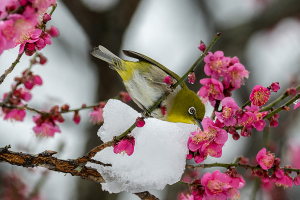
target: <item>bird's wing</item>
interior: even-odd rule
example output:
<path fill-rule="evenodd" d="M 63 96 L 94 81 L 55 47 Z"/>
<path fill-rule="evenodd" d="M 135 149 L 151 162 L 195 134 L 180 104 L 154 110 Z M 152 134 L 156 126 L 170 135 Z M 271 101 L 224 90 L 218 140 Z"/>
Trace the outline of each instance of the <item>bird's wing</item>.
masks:
<path fill-rule="evenodd" d="M 167 68 L 163 66 L 163 65 L 152 59 L 144 55 L 133 51 L 127 50 L 123 50 L 123 53 L 128 56 L 134 58 L 141 60 L 139 61 L 144 61 L 152 64 L 158 67 L 164 71 L 178 81 L 179 79 L 180 81 L 180 76 L 178 76 L 178 75 Z"/>

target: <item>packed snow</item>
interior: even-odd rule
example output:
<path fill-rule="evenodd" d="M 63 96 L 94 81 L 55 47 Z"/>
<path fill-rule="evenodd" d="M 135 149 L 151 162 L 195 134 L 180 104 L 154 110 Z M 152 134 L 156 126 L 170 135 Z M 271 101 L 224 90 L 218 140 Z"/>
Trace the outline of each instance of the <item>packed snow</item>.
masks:
<path fill-rule="evenodd" d="M 135 146 L 133 154 L 129 156 L 126 154 L 114 154 L 113 147 L 109 147 L 97 153 L 93 159 L 112 165 L 111 167 L 88 163 L 88 166 L 95 167 L 107 182 L 102 184 L 102 189 L 112 193 L 117 193 L 124 191 L 133 193 L 140 192 L 152 189 L 162 190 L 168 184 L 174 184 L 180 180 L 185 168 L 186 160 L 186 155 L 188 154 L 187 141 L 190 133 L 196 129 L 195 125 L 176 123 L 172 123 L 159 120 L 152 118 L 148 118 L 144 127 L 140 128 L 136 127 L 130 134 L 135 137 Z M 111 141 L 114 136 L 120 135 L 132 125 L 140 114 L 127 105 L 117 100 L 109 100 L 104 109 L 104 125 L 99 129 L 98 134 L 103 142 Z"/>

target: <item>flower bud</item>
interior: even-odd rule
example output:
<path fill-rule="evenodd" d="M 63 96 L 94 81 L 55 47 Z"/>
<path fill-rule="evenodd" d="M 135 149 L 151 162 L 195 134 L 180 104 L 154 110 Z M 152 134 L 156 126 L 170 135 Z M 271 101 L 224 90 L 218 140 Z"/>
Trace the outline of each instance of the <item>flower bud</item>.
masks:
<path fill-rule="evenodd" d="M 248 165 L 249 163 L 249 159 L 245 157 L 241 156 L 239 159 L 239 163 L 241 164 L 245 164 Z"/>
<path fill-rule="evenodd" d="M 47 58 L 41 54 L 39 54 L 40 61 L 38 62 L 42 65 L 43 65 L 47 62 Z"/>
<path fill-rule="evenodd" d="M 75 112 L 73 118 L 73 120 L 75 124 L 79 124 L 81 119 L 81 115 L 80 117 L 79 112 L 78 110 L 76 111 Z"/>
<path fill-rule="evenodd" d="M 206 50 L 206 45 L 202 42 L 204 41 L 200 41 L 200 45 L 198 47 L 199 50 L 203 52 Z"/>
<path fill-rule="evenodd" d="M 291 109 L 287 106 L 282 106 L 282 109 L 286 111 L 289 111 Z"/>
<path fill-rule="evenodd" d="M 131 102 L 131 98 L 130 95 L 126 92 L 121 91 L 119 94 L 120 99 L 125 103 L 129 102 L 130 100 Z"/>
<path fill-rule="evenodd" d="M 195 74 L 196 73 L 192 72 L 188 75 L 188 82 L 192 84 L 194 84 L 196 80 Z"/>
<path fill-rule="evenodd" d="M 270 87 L 270 89 L 274 92 L 276 92 L 280 89 L 279 82 L 274 82 L 276 83 L 272 83 Z"/>
<path fill-rule="evenodd" d="M 275 166 L 279 166 L 281 161 L 280 158 L 275 158 L 273 166 L 274 165 Z"/>
<path fill-rule="evenodd" d="M 286 91 L 287 94 L 293 96 L 294 96 L 298 93 L 297 92 L 296 88 L 288 88 Z"/>
<path fill-rule="evenodd" d="M 168 85 L 172 85 L 173 84 L 173 80 L 171 76 L 166 76 L 164 79 L 164 83 L 166 83 Z"/>
<path fill-rule="evenodd" d="M 69 105 L 67 104 L 65 104 L 61 106 L 61 110 L 64 111 L 68 111 L 69 109 Z"/>
<path fill-rule="evenodd" d="M 81 108 L 83 108 L 87 107 L 87 106 L 84 102 L 81 106 Z"/>
<path fill-rule="evenodd" d="M 167 114 L 166 113 L 166 107 L 164 106 L 160 106 L 160 109 L 163 115 Z"/>
<path fill-rule="evenodd" d="M 237 133 L 232 134 L 232 138 L 236 141 L 240 139 L 240 135 L 236 132 Z"/>
<path fill-rule="evenodd" d="M 51 26 L 49 30 L 46 31 L 53 37 L 58 37 L 59 36 L 59 32 L 57 28 L 53 26 Z"/>
<path fill-rule="evenodd" d="M 261 180 L 265 183 L 269 182 L 270 179 L 268 174 L 269 173 L 265 172 L 262 177 Z"/>
<path fill-rule="evenodd" d="M 300 175 L 297 175 L 293 180 L 293 181 L 296 186 L 300 185 Z"/>
<path fill-rule="evenodd" d="M 46 13 L 43 15 L 43 22 L 46 23 L 51 20 L 51 15 L 50 15 Z"/>
<path fill-rule="evenodd" d="M 143 118 L 142 117 L 138 117 L 136 120 L 136 126 L 139 127 L 143 127 L 145 124 L 145 122 Z"/>
<path fill-rule="evenodd" d="M 100 102 L 99 105 L 100 108 L 104 108 L 106 104 L 106 102 Z"/>
<path fill-rule="evenodd" d="M 243 127 L 241 131 L 241 136 L 246 137 L 250 137 L 251 135 L 251 130 L 250 130 L 245 127 Z"/>

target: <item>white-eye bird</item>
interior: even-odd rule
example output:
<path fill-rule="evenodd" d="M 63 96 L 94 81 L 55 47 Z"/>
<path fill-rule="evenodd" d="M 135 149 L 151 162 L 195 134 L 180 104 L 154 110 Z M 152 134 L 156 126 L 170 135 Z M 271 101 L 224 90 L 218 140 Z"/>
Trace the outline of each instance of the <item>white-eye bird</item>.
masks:
<path fill-rule="evenodd" d="M 128 92 L 132 99 L 139 107 L 145 111 L 157 102 L 160 97 L 170 89 L 167 84 L 163 83 L 166 76 L 171 76 L 174 84 L 181 78 L 178 75 L 154 60 L 142 54 L 133 51 L 123 50 L 124 55 L 140 60 L 136 62 L 123 60 L 112 53 L 101 45 L 98 46 L 90 53 L 94 56 L 108 63 L 110 68 L 116 70 L 121 77 Z M 160 107 L 155 109 L 151 114 L 151 116 L 164 121 L 196 124 L 202 128 L 201 122 L 205 113 L 205 107 L 201 100 L 193 91 L 189 90 L 186 84 L 183 82 L 168 95 L 166 99 L 161 102 Z"/>

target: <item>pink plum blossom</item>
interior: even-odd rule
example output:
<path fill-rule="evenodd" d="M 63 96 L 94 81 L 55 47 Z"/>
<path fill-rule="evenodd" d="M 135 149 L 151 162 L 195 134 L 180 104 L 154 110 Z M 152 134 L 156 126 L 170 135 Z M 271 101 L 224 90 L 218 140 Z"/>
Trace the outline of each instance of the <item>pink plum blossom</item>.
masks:
<path fill-rule="evenodd" d="M 3 113 L 5 114 L 4 119 L 5 120 L 11 119 L 12 120 L 19 121 L 23 121 L 26 114 L 25 110 L 13 109 L 8 109 L 2 108 Z"/>
<path fill-rule="evenodd" d="M 260 85 L 256 85 L 252 90 L 251 95 L 250 93 L 250 98 L 249 98 L 252 103 L 253 104 L 257 106 L 261 106 L 267 103 L 269 99 L 269 97 L 271 93 L 269 89 L 268 88 L 264 88 L 264 87 Z"/>
<path fill-rule="evenodd" d="M 55 123 L 54 121 L 46 120 L 42 121 L 41 118 L 42 116 L 39 114 L 35 116 L 34 115 L 33 120 L 36 124 L 36 125 L 37 126 L 33 127 L 33 131 L 38 135 L 40 136 L 53 137 L 56 132 L 58 133 L 62 133 L 61 132 L 59 128 Z"/>
<path fill-rule="evenodd" d="M 94 124 L 98 124 L 98 125 L 104 122 L 103 113 L 103 112 L 102 108 L 98 107 L 94 107 L 94 111 L 89 114 L 90 118 L 91 116 L 91 120 Z"/>
<path fill-rule="evenodd" d="M 242 64 L 237 61 L 238 62 L 229 67 L 224 75 L 223 84 L 224 84 L 226 89 L 228 89 L 232 90 L 237 89 L 241 87 L 241 85 L 244 85 L 244 78 L 248 78 L 249 77 L 249 73 Z M 234 59 L 232 62 L 236 62 Z"/>
<path fill-rule="evenodd" d="M 40 76 L 31 74 L 27 74 L 29 75 L 24 79 L 22 81 L 23 85 L 24 83 L 25 88 L 29 89 L 30 90 L 36 85 L 42 85 L 43 82 Z"/>
<path fill-rule="evenodd" d="M 234 187 L 230 184 L 232 179 L 226 174 L 221 173 L 219 172 L 221 171 L 217 170 L 212 173 L 208 172 L 204 174 L 201 180 L 201 185 L 205 187 L 204 199 L 226 200 L 229 198 L 230 199 L 239 199 L 240 197 L 239 191 Z"/>
<path fill-rule="evenodd" d="M 20 39 L 19 38 L 16 42 L 17 46 L 18 44 L 22 44 L 20 45 L 19 54 L 20 54 L 24 51 L 25 45 L 28 43 L 33 43 L 39 40 L 39 36 L 41 35 L 42 31 L 41 29 L 35 29 L 33 30 L 29 30 L 23 33 Z"/>
<path fill-rule="evenodd" d="M 238 110 L 239 107 L 237 105 L 234 101 L 234 99 L 230 97 L 226 97 L 221 101 L 222 105 L 222 112 L 218 112 L 216 111 L 215 113 L 218 119 L 227 126 L 233 126 L 235 125 L 237 121 L 235 117 L 235 113 L 237 109 Z"/>
<path fill-rule="evenodd" d="M 285 188 L 294 186 L 293 185 L 293 180 L 289 175 L 285 174 L 282 178 L 278 178 L 275 184 L 278 186 L 283 186 Z"/>
<path fill-rule="evenodd" d="M 0 56 L 4 50 L 9 49 L 15 46 L 15 42 L 13 41 L 14 37 L 15 39 L 16 33 L 14 26 L 14 21 L 10 20 L 5 20 L 7 21 L 0 21 Z"/>
<path fill-rule="evenodd" d="M 253 112 L 249 111 L 250 107 L 248 106 L 246 106 L 246 110 L 242 115 L 239 119 L 238 117 L 238 124 L 245 126 L 246 128 L 251 130 L 253 125 L 254 125 L 254 123 L 257 119 L 256 115 Z"/>
<path fill-rule="evenodd" d="M 208 52 L 208 55 L 204 57 L 204 62 L 206 63 L 204 67 L 204 71 L 207 76 L 211 76 L 211 78 L 218 79 L 219 79 L 219 77 L 223 75 L 226 70 L 230 59 L 228 57 L 224 57 L 224 53 L 221 51 L 217 51 L 213 54 L 210 52 Z"/>
<path fill-rule="evenodd" d="M 122 154 L 126 153 L 129 157 L 134 152 L 135 140 L 133 137 L 131 137 L 128 139 L 129 138 L 123 139 L 114 146 L 114 153 L 117 154 L 124 153 Z"/>
<path fill-rule="evenodd" d="M 294 184 L 297 186 L 299 186 L 300 184 L 300 175 L 298 174 L 293 180 Z"/>
<path fill-rule="evenodd" d="M 271 168 L 273 166 L 274 160 L 275 155 L 270 153 L 266 151 L 266 148 L 263 148 L 263 149 L 259 151 L 256 157 L 257 162 L 261 167 L 262 169 L 267 170 Z"/>
<path fill-rule="evenodd" d="M 198 95 L 203 98 L 208 98 L 208 99 L 213 107 L 215 106 L 216 100 L 221 100 L 225 98 L 224 94 L 223 93 L 223 87 L 222 83 L 217 80 L 213 78 L 204 78 L 206 79 L 201 79 L 200 82 L 204 86 L 200 88 L 199 92 L 198 90 Z"/>
<path fill-rule="evenodd" d="M 269 126 L 272 127 L 277 127 L 278 123 L 279 113 L 274 114 L 270 119 L 269 117 Z"/>
<path fill-rule="evenodd" d="M 248 111 L 252 111 L 256 116 L 256 119 L 253 125 L 257 130 L 258 131 L 262 131 L 264 128 L 266 124 L 263 118 L 268 114 L 268 111 L 260 112 L 259 111 L 259 107 L 252 104 L 250 108 L 248 106 Z"/>
<path fill-rule="evenodd" d="M 209 117 L 203 119 L 202 123 L 204 130 L 205 131 L 202 131 L 198 128 L 195 132 L 191 132 L 191 136 L 188 140 L 188 148 L 193 152 L 199 151 L 198 152 L 198 156 L 196 153 L 195 157 L 195 161 L 198 163 L 202 162 L 206 159 L 207 155 L 209 155 L 213 157 L 221 157 L 222 153 L 222 148 L 227 140 L 228 136 L 227 132 L 223 129 L 217 126 L 222 124 L 218 122 L 214 123 Z"/>
<path fill-rule="evenodd" d="M 27 90 L 21 87 L 17 89 L 14 91 L 14 92 L 13 96 L 19 98 L 20 98 L 27 102 L 32 98 L 32 94 Z"/>

